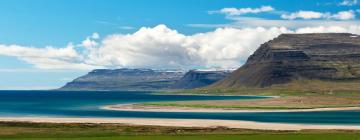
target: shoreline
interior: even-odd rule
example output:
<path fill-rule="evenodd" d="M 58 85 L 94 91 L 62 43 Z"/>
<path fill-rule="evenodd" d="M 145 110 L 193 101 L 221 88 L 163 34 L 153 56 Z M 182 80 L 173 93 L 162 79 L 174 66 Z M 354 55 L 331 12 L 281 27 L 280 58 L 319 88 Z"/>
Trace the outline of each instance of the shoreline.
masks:
<path fill-rule="evenodd" d="M 272 95 L 250 95 L 252 94 L 248 95 L 239 95 L 223 94 L 213 94 L 205 93 L 207 94 L 199 93 L 201 94 L 191 93 L 173 93 L 175 94 L 171 93 L 152 93 L 150 94 L 159 95 L 186 95 L 201 96 L 238 96 L 251 97 L 255 96 L 257 97 L 272 98 L 279 98 L 282 96 Z M 237 100 L 239 99 L 235 99 L 233 100 Z"/>
<path fill-rule="evenodd" d="M 327 108 L 323 108 L 303 109 L 246 109 L 226 108 L 200 108 L 186 107 L 166 106 L 146 106 L 138 104 L 119 104 L 117 105 L 113 105 L 103 106 L 99 108 L 102 109 L 106 110 L 123 111 L 132 111 L 137 112 L 135 111 L 148 112 L 216 112 L 227 113 L 246 112 L 250 113 L 263 112 L 305 112 L 324 111 L 337 111 L 356 110 L 360 110 L 360 107 L 343 107 Z"/>
<path fill-rule="evenodd" d="M 5 122 L 21 122 L 44 123 L 83 123 L 106 124 L 118 124 L 140 126 L 158 126 L 181 127 L 196 127 L 213 128 L 217 127 L 238 128 L 243 129 L 266 130 L 307 130 L 311 129 L 324 130 L 360 130 L 360 125 L 329 125 L 307 124 L 298 124 L 276 123 L 268 123 L 248 121 L 226 120 L 217 120 L 195 119 L 166 119 L 144 118 L 80 118 L 74 117 L 70 118 L 64 117 L 0 117 L 0 121 Z"/>

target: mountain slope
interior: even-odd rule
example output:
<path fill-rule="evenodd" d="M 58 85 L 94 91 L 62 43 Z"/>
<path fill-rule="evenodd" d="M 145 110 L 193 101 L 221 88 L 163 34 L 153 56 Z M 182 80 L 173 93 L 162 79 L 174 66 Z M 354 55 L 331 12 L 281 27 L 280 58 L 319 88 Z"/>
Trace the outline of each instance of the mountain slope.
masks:
<path fill-rule="evenodd" d="M 175 89 L 192 89 L 207 86 L 212 84 L 224 78 L 232 72 L 230 71 L 203 71 L 195 70 L 191 70 L 185 74 L 173 87 Z"/>
<path fill-rule="evenodd" d="M 248 59 L 244 65 L 222 80 L 210 86 L 210 88 L 228 88 L 251 87 L 266 87 L 285 84 L 301 82 L 302 81 L 310 82 L 313 80 L 328 82 L 351 82 L 360 83 L 360 36 L 352 34 L 342 33 L 324 33 L 322 34 L 284 34 L 266 43 L 261 45 L 259 49 L 252 55 Z"/>

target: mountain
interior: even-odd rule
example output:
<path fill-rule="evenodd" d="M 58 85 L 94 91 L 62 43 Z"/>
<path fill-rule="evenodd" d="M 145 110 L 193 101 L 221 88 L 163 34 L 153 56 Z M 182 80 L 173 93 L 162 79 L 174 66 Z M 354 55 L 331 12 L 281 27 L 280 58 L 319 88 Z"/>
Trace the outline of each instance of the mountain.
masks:
<path fill-rule="evenodd" d="M 186 72 L 180 71 L 158 71 L 150 69 L 117 69 L 113 70 L 105 69 L 97 69 L 99 70 L 94 70 L 84 76 L 77 78 L 71 82 L 67 83 L 64 87 L 60 88 L 60 90 L 153 90 L 168 89 L 172 87 Z"/>
<path fill-rule="evenodd" d="M 352 88 L 360 88 L 360 36 L 358 35 L 345 33 L 320 33 L 318 34 L 283 34 L 274 39 L 263 44 L 250 56 L 245 64 L 224 79 L 210 86 L 210 88 L 229 88 L 252 87 L 267 87 L 283 85 L 290 85 L 297 82 L 300 85 L 312 85 L 319 88 L 323 84 L 333 83 L 327 88 L 334 88 L 339 85 L 352 86 Z"/>
<path fill-rule="evenodd" d="M 192 89 L 207 86 L 212 84 L 222 79 L 231 73 L 231 71 L 207 71 L 195 70 L 191 70 L 185 74 L 173 87 L 175 89 Z"/>
<path fill-rule="evenodd" d="M 169 71 L 163 70 L 141 69 L 117 69 L 113 70 L 105 69 L 97 69 L 99 70 L 94 70 L 85 75 L 78 78 L 68 83 L 58 90 L 156 90 L 179 89 L 189 89 L 201 87 L 210 85 L 225 77 L 230 72 L 226 71 L 206 71 L 192 70 L 188 72 L 182 71 Z"/>

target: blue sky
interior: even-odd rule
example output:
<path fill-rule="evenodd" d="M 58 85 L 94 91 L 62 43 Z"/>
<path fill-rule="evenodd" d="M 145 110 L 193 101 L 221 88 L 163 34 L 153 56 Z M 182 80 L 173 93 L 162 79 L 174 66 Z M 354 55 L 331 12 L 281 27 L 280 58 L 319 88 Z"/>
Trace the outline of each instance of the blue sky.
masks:
<path fill-rule="evenodd" d="M 0 7 L 0 89 L 45 89 L 58 87 L 78 76 L 84 74 L 94 68 L 148 67 L 153 68 L 158 65 L 162 68 L 212 68 L 216 67 L 227 68 L 236 68 L 246 61 L 247 56 L 253 52 L 259 45 L 281 33 L 325 32 L 329 31 L 358 33 L 360 12 L 360 6 L 357 0 L 221 0 L 196 0 L 192 1 L 178 0 L 30 0 L 1 0 Z M 233 36 L 238 33 L 239 38 L 221 40 L 221 36 Z M 243 39 L 255 43 L 245 44 L 240 44 L 234 41 Z M 136 47 L 139 52 L 128 51 Z M 214 41 L 218 39 L 225 45 Z M 224 54 L 216 54 L 212 52 L 221 52 Z M 215 57 L 205 56 L 206 53 Z M 205 40 L 213 41 L 208 44 Z M 48 45 L 52 49 L 45 49 Z M 265 34 L 267 37 L 258 37 Z M 231 50 L 237 51 L 240 53 L 235 53 Z M 87 46 L 85 40 L 88 40 Z M 95 34 L 100 37 L 93 36 Z M 253 38 L 246 37 L 248 35 Z"/>

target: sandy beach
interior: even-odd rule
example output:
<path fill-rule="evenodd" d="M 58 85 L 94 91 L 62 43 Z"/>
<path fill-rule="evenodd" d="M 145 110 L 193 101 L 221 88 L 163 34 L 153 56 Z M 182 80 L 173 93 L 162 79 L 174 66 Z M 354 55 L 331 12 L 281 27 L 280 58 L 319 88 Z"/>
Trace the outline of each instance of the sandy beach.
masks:
<path fill-rule="evenodd" d="M 162 106 L 146 106 L 139 104 L 123 104 L 119 105 L 114 105 L 104 106 L 100 108 L 103 109 L 109 110 L 126 111 L 132 111 L 153 112 L 230 112 L 228 113 L 235 112 L 302 112 L 323 111 L 331 111 L 352 110 L 360 110 L 360 107 L 346 107 L 328 108 L 324 108 L 304 109 L 281 109 L 277 110 L 277 109 L 270 110 L 254 109 L 250 110 L 246 109 L 241 109 L 221 108 L 200 108 L 182 107 Z"/>
<path fill-rule="evenodd" d="M 136 125 L 140 125 L 163 126 L 188 127 L 220 127 L 237 128 L 248 129 L 271 130 L 293 130 L 316 129 L 323 129 L 328 130 L 332 129 L 343 130 L 360 130 L 360 126 L 340 125 L 322 125 L 300 124 L 295 124 L 273 123 L 266 123 L 247 121 L 222 120 L 216 120 L 194 119 L 161 119 L 139 118 L 73 118 L 51 117 L 1 117 L 0 121 L 25 122 L 31 122 L 54 123 L 109 123 L 113 124 Z"/>

